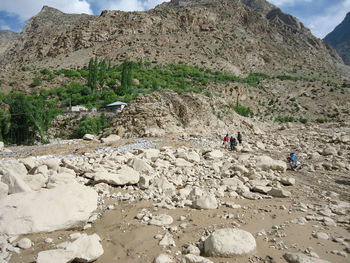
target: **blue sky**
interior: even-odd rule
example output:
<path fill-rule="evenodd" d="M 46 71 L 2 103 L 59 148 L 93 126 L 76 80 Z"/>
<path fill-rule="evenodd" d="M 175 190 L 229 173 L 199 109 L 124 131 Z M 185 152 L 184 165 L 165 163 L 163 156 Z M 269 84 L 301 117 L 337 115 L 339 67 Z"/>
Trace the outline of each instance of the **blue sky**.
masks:
<path fill-rule="evenodd" d="M 6 29 L 18 32 L 22 30 L 27 20 L 39 12 L 44 4 L 53 7 L 67 13 L 85 13 L 99 15 L 102 10 L 108 9 L 128 11 L 140 10 L 147 10 L 165 1 L 163 0 L 0 0 L 0 29 Z M 322 38 L 328 33 L 332 31 L 344 18 L 346 13 L 350 11 L 350 0 L 270 0 L 270 2 L 281 8 L 284 12 L 292 14 L 304 23 L 312 31 L 315 36 Z"/>

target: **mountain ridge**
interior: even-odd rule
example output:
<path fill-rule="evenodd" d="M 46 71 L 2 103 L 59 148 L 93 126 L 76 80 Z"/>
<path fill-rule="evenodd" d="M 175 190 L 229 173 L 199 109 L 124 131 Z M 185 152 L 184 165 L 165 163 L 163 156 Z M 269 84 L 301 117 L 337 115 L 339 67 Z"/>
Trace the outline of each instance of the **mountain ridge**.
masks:
<path fill-rule="evenodd" d="M 323 39 L 326 44 L 328 44 L 337 50 L 338 53 L 343 60 L 345 64 L 350 65 L 350 12 L 348 12 L 343 21 L 331 32 Z"/>
<path fill-rule="evenodd" d="M 65 14 L 58 10 L 45 6 L 40 13 L 29 20 L 23 31 L 19 34 L 6 51 L 0 63 L 3 67 L 10 64 L 23 65 L 52 59 L 60 56 L 62 66 L 84 66 L 90 57 L 97 55 L 119 62 L 127 58 L 148 60 L 163 63 L 185 63 L 190 62 L 196 65 L 205 66 L 215 69 L 222 69 L 235 74 L 245 74 L 251 71 L 262 71 L 266 70 L 279 71 L 289 70 L 295 65 L 302 65 L 310 71 L 318 69 L 335 70 L 335 63 L 340 62 L 332 57 L 323 42 L 312 35 L 310 31 L 296 18 L 283 12 L 271 4 L 263 0 L 205 1 L 207 0 L 193 1 L 174 0 L 159 5 L 155 8 L 145 12 L 139 12 L 103 11 L 100 16 L 78 15 Z M 75 52 L 80 52 L 89 58 L 77 58 L 71 64 L 65 57 L 73 56 Z"/>

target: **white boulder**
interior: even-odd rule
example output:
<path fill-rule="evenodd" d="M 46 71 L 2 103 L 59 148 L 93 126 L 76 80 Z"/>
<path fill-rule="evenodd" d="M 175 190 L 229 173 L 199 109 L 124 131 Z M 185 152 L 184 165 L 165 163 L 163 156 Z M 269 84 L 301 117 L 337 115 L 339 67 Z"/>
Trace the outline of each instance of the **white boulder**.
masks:
<path fill-rule="evenodd" d="M 70 184 L 76 183 L 76 176 L 70 173 L 60 173 L 52 176 L 50 176 L 50 177 L 47 184 L 47 188 L 53 188 L 59 185 Z"/>
<path fill-rule="evenodd" d="M 194 201 L 193 201 L 192 205 L 194 208 L 201 209 L 214 209 L 218 208 L 218 203 L 216 197 L 212 195 L 206 195 L 208 196 L 203 196 L 198 199 Z"/>
<path fill-rule="evenodd" d="M 67 243 L 61 247 L 64 247 L 59 249 L 39 252 L 38 257 L 36 263 L 45 263 L 49 262 L 60 263 L 66 263 L 74 261 L 75 262 L 93 262 L 102 255 L 104 251 L 100 243 L 101 239 L 97 234 L 89 235 L 83 235 L 71 243 Z"/>
<path fill-rule="evenodd" d="M 9 189 L 8 185 L 2 182 L 0 182 L 0 199 L 2 199 L 2 198 L 7 196 L 8 194 Z"/>
<path fill-rule="evenodd" d="M 115 173 L 101 172 L 97 172 L 93 174 L 89 174 L 87 177 L 91 176 L 95 182 L 99 183 L 101 182 L 106 183 L 112 185 L 129 185 L 136 184 L 140 181 L 140 176 L 138 172 L 131 168 L 127 166 L 124 166 Z"/>
<path fill-rule="evenodd" d="M 183 257 L 182 263 L 212 263 L 214 262 L 206 258 L 196 255 L 190 254 L 188 254 Z"/>
<path fill-rule="evenodd" d="M 205 255 L 215 257 L 230 257 L 242 255 L 252 252 L 256 249 L 256 243 L 255 239 L 252 234 L 246 231 L 238 229 L 231 229 L 228 228 L 224 229 L 219 229 L 214 232 L 205 240 L 204 245 L 204 249 Z"/>
<path fill-rule="evenodd" d="M 40 232 L 51 232 L 60 229 L 65 229 L 77 226 L 87 221 L 91 214 L 97 207 L 98 194 L 91 188 L 76 184 L 69 185 L 64 185 L 51 189 L 42 189 L 37 192 L 26 192 L 9 195 L 0 200 L 0 234 L 15 235 Z"/>
<path fill-rule="evenodd" d="M 159 226 L 169 225 L 173 223 L 173 218 L 169 215 L 163 214 L 161 214 L 157 216 L 153 216 L 152 218 L 149 222 L 150 225 L 154 225 Z"/>
<path fill-rule="evenodd" d="M 288 191 L 283 189 L 277 188 L 272 188 L 271 190 L 266 193 L 274 197 L 285 198 L 292 196 L 290 195 L 292 194 Z"/>
<path fill-rule="evenodd" d="M 117 135 L 112 134 L 108 136 L 109 137 L 103 138 L 101 140 L 101 142 L 104 143 L 113 143 L 118 141 L 122 138 L 121 137 Z"/>
<path fill-rule="evenodd" d="M 268 156 L 260 156 L 256 158 L 257 163 L 256 164 L 257 167 L 265 171 L 268 170 L 274 170 L 282 172 L 285 172 L 287 168 L 287 166 L 286 162 L 279 160 L 275 160 Z"/>
<path fill-rule="evenodd" d="M 208 152 L 207 152 L 204 157 L 206 158 L 204 159 L 213 160 L 220 159 L 225 155 L 219 150 L 213 150 Z"/>
<path fill-rule="evenodd" d="M 312 257 L 307 256 L 301 253 L 287 253 L 283 255 L 284 259 L 289 263 L 330 263 L 329 261 L 323 260 L 318 258 Z"/>
<path fill-rule="evenodd" d="M 135 171 L 143 173 L 141 172 L 152 172 L 153 170 L 153 168 L 143 160 L 139 158 L 135 158 L 134 157 L 132 166 Z"/>
<path fill-rule="evenodd" d="M 11 194 L 23 192 L 32 191 L 32 189 L 27 185 L 23 179 L 27 174 L 27 172 L 26 168 L 24 164 L 18 163 L 12 163 L 1 167 L 0 169 L 1 179 L 2 182 L 8 185 L 8 190 L 9 194 Z"/>
<path fill-rule="evenodd" d="M 95 135 L 91 134 L 86 134 L 83 136 L 83 140 L 85 140 L 90 141 L 95 140 Z"/>
<path fill-rule="evenodd" d="M 31 247 L 32 245 L 32 243 L 30 239 L 28 238 L 22 238 L 17 244 L 18 247 L 23 249 L 27 249 Z"/>
<path fill-rule="evenodd" d="M 173 258 L 166 254 L 162 254 L 158 255 L 154 260 L 153 263 L 174 263 L 174 262 Z"/>

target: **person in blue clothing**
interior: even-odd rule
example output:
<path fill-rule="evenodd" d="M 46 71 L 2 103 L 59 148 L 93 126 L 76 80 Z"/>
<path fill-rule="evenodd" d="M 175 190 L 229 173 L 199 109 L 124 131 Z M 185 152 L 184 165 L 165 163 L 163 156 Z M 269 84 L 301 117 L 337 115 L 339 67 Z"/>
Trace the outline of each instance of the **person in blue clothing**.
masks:
<path fill-rule="evenodd" d="M 290 156 L 287 159 L 287 160 L 289 163 L 291 167 L 291 169 L 295 171 L 301 168 L 301 164 L 298 160 L 296 154 L 292 152 L 291 154 L 290 152 Z"/>

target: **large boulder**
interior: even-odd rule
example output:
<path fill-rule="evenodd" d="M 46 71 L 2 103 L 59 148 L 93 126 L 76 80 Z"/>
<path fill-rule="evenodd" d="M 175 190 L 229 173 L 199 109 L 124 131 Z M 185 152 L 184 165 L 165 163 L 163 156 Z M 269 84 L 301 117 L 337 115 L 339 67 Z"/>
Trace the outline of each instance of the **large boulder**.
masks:
<path fill-rule="evenodd" d="M 76 183 L 76 176 L 72 174 L 68 173 L 61 173 L 51 176 L 50 177 L 47 184 L 47 188 L 53 188 L 59 185 L 69 184 Z"/>
<path fill-rule="evenodd" d="M 134 158 L 132 162 L 132 165 L 133 169 L 137 171 L 138 172 L 152 172 L 153 170 L 153 168 L 147 163 L 143 160 L 139 158 Z"/>
<path fill-rule="evenodd" d="M 285 198 L 292 196 L 290 195 L 292 194 L 288 191 L 280 188 L 273 188 L 266 193 L 274 197 Z"/>
<path fill-rule="evenodd" d="M 205 157 L 205 159 L 211 160 L 215 160 L 220 159 L 225 155 L 219 150 L 214 150 L 207 152 L 204 157 Z"/>
<path fill-rule="evenodd" d="M 40 232 L 47 232 L 79 226 L 88 220 L 91 214 L 97 207 L 98 194 L 91 188 L 77 184 L 71 184 L 69 185 L 62 185 L 52 189 L 42 189 L 37 192 L 25 192 L 10 195 L 0 200 L 0 234 L 16 235 Z"/>
<path fill-rule="evenodd" d="M 7 196 L 8 194 L 8 192 L 9 188 L 7 184 L 0 182 L 0 199 L 2 199 L 2 198 Z"/>
<path fill-rule="evenodd" d="M 329 146 L 325 148 L 324 148 L 322 152 L 320 153 L 324 156 L 335 155 L 337 155 L 337 151 L 334 147 L 330 146 Z"/>
<path fill-rule="evenodd" d="M 329 261 L 323 260 L 318 258 L 306 256 L 305 254 L 299 253 L 287 253 L 283 255 L 284 259 L 289 263 L 330 263 Z"/>
<path fill-rule="evenodd" d="M 24 180 L 24 178 L 27 174 L 27 170 L 24 164 L 20 163 L 12 163 L 3 166 L 0 168 L 1 180 L 4 183 L 8 185 L 8 190 L 9 194 L 31 191 L 33 190 L 28 186 Z"/>
<path fill-rule="evenodd" d="M 29 174 L 23 178 L 24 182 L 33 190 L 35 191 L 39 190 L 44 187 L 45 187 L 48 180 L 48 176 L 40 173 L 38 174 L 31 175 Z"/>
<path fill-rule="evenodd" d="M 252 234 L 246 231 L 238 229 L 233 229 L 228 228 L 224 229 L 219 229 L 214 232 L 205 240 L 204 245 L 204 251 L 205 255 L 215 257 L 231 257 L 243 255 L 254 251 L 256 247 L 256 243 L 255 239 Z"/>
<path fill-rule="evenodd" d="M 113 143 L 118 141 L 122 138 L 120 136 L 113 134 L 109 135 L 109 136 L 105 138 L 101 138 L 101 142 L 104 143 Z"/>
<path fill-rule="evenodd" d="M 216 197 L 212 195 L 206 195 L 208 196 L 203 196 L 194 201 L 193 201 L 192 205 L 194 208 L 201 209 L 214 209 L 218 208 L 218 203 Z"/>
<path fill-rule="evenodd" d="M 97 234 L 89 235 L 84 234 L 72 243 L 66 243 L 62 248 L 58 249 L 39 252 L 38 257 L 36 262 L 39 263 L 55 262 L 59 263 L 72 262 L 93 262 L 104 253 L 102 246 L 100 243 L 101 239 Z"/>
<path fill-rule="evenodd" d="M 99 172 L 97 172 L 93 174 L 89 174 L 87 177 L 92 178 L 97 183 L 102 183 L 100 182 L 106 183 L 112 185 L 131 185 L 136 184 L 140 181 L 140 176 L 138 172 L 131 168 L 127 166 L 123 166 L 122 168 L 117 171 L 117 173 Z"/>
<path fill-rule="evenodd" d="M 256 158 L 257 163 L 256 164 L 257 167 L 265 171 L 268 170 L 274 170 L 282 172 L 285 172 L 287 168 L 287 166 L 286 162 L 279 160 L 275 160 L 268 156 L 260 156 Z"/>

